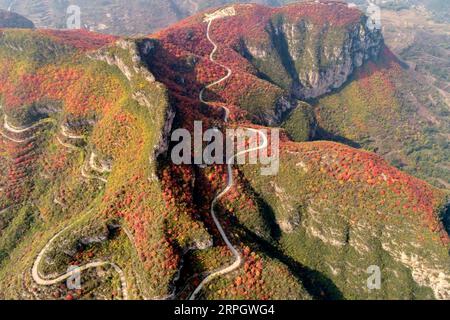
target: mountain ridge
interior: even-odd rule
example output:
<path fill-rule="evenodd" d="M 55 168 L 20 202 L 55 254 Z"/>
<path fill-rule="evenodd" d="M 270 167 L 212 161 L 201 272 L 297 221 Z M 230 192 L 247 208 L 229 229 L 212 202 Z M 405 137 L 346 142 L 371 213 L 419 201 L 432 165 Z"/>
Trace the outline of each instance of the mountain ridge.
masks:
<path fill-rule="evenodd" d="M 215 197 L 227 184 L 227 169 L 221 165 L 206 166 L 174 165 L 168 157 L 170 132 L 178 128 L 193 129 L 194 120 L 204 120 L 204 127 L 225 127 L 223 105 L 230 108 L 229 126 L 264 128 L 260 115 L 240 101 L 243 90 L 234 91 L 229 87 L 210 88 L 205 94 L 205 103 L 199 99 L 201 90 L 226 75 L 226 70 L 210 61 L 214 45 L 208 44 L 206 16 L 200 14 L 156 35 L 139 39 L 117 39 L 90 33 L 80 45 L 81 32 L 4 31 L 1 36 L 0 58 L 11 62 L 0 64 L 3 121 L 0 168 L 3 173 L 0 188 L 8 188 L 13 192 L 1 195 L 1 206 L 6 212 L 1 221 L 0 244 L 0 296 L 10 298 L 124 298 L 118 288 L 120 279 L 110 266 L 82 273 L 88 285 L 78 292 L 63 286 L 39 286 L 33 280 L 29 271 L 42 249 L 68 225 L 64 240 L 53 244 L 37 266 L 38 272 L 48 276 L 65 273 L 69 264 L 83 265 L 95 259 L 113 262 L 123 270 L 130 298 L 187 299 L 208 273 L 232 262 L 232 256 L 220 235 L 210 214 L 211 204 Z M 414 299 L 449 299 L 448 253 L 449 239 L 444 224 L 447 193 L 395 169 L 373 153 L 348 147 L 335 142 L 293 142 L 282 130 L 280 175 L 272 177 L 260 177 L 258 167 L 237 166 L 231 171 L 237 181 L 216 207 L 217 216 L 230 240 L 242 255 L 244 261 L 240 268 L 213 281 L 201 291 L 200 298 L 217 299 Z M 219 29 L 213 27 L 215 23 L 226 27 L 234 18 L 213 22 L 210 37 L 218 43 L 217 61 L 256 84 L 249 88 L 262 91 L 263 98 L 270 93 L 282 96 L 286 89 L 264 78 L 238 49 L 227 46 L 226 39 L 236 41 L 234 34 L 217 39 Z M 375 264 L 382 268 L 384 282 L 381 290 L 373 291 L 364 286 L 368 267 Z M 247 19 L 248 30 L 254 22 L 264 43 L 267 32 L 256 21 Z M 311 12 L 326 10 L 316 3 Z M 172 36 L 179 27 L 182 37 Z M 244 71 L 235 65 L 243 61 Z M 309 116 L 300 121 L 315 122 Z M 27 130 L 29 123 L 40 124 Z M 297 23 L 304 17 L 300 11 Z M 362 68 L 372 66 L 369 60 Z"/>
<path fill-rule="evenodd" d="M 74 4 L 80 7 L 82 14 L 83 28 L 93 31 L 124 35 L 142 35 L 162 29 L 180 20 L 209 8 L 224 5 L 231 2 L 236 3 L 243 3 L 248 2 L 241 0 L 237 1 L 221 0 L 194 0 L 190 1 L 182 0 L 163 1 L 157 0 L 147 0 L 125 4 L 118 1 L 109 1 L 100 5 L 94 2 L 86 0 L 81 0 Z M 66 0 L 62 1 L 58 0 L 23 0 L 19 2 L 8 0 L 0 0 L 0 9 L 16 11 L 34 21 L 39 28 L 66 28 L 67 9 L 73 2 Z M 448 3 L 444 0 L 386 0 L 381 2 L 374 1 L 383 9 L 398 10 L 417 8 L 422 8 L 431 14 L 436 21 L 448 21 Z M 277 7 L 295 2 L 297 0 L 255 0 L 254 3 Z M 368 4 L 366 0 L 348 0 L 347 3 L 355 3 L 365 10 Z"/>

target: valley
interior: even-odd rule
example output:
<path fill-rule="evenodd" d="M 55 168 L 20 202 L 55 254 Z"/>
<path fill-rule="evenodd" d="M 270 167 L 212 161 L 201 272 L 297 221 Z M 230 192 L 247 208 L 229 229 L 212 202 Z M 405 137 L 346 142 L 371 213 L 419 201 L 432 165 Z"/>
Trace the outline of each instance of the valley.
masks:
<path fill-rule="evenodd" d="M 412 65 L 425 57 L 415 38 L 408 42 L 395 39 L 395 30 L 369 30 L 364 13 L 341 2 L 328 1 L 297 3 L 275 8 L 257 4 L 234 4 L 206 10 L 201 2 L 184 0 L 190 11 L 205 10 L 159 30 L 133 37 L 112 36 L 83 30 L 3 29 L 0 35 L 0 134 L 0 299 L 216 300 L 221 299 L 269 300 L 400 299 L 450 299 L 448 158 L 448 106 L 442 93 L 446 91 L 445 79 L 429 68 L 422 71 Z M 202 122 L 204 130 L 242 129 L 256 134 L 256 147 L 224 157 L 226 164 L 175 164 L 169 156 L 174 144 L 170 134 L 180 128 L 192 133 L 197 120 Z M 234 158 L 267 148 L 274 140 L 271 129 L 280 130 L 280 165 L 277 175 L 261 175 L 262 164 L 234 164 Z M 366 284 L 368 266 L 380 266 L 383 277 L 381 290 L 370 290 Z M 77 275 L 80 270 L 81 288 L 72 289 L 66 281 Z M 398 58 L 388 47 L 406 53 Z"/>

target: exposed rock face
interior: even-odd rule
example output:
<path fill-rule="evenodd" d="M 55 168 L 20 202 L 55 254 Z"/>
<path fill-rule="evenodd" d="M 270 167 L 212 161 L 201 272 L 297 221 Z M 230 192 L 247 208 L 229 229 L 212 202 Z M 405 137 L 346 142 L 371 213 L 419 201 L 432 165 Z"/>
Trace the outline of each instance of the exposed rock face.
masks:
<path fill-rule="evenodd" d="M 300 98 L 313 98 L 324 94 L 334 89 L 340 88 L 348 79 L 353 72 L 355 68 L 362 66 L 363 63 L 370 58 L 376 58 L 380 51 L 383 41 L 381 33 L 377 31 L 371 31 L 367 29 L 364 17 L 360 25 L 355 26 L 344 38 L 342 42 L 325 44 L 323 48 L 323 52 L 318 52 L 309 70 L 299 70 L 299 82 L 293 82 L 293 91 L 294 95 Z M 325 66 L 319 55 L 321 55 L 325 58 Z M 293 40 L 288 39 L 288 43 Z"/>
<path fill-rule="evenodd" d="M 398 242 L 398 238 L 408 236 L 412 238 L 414 227 L 412 223 L 409 229 L 401 230 L 395 227 L 386 227 L 383 233 L 382 247 L 393 259 L 409 268 L 413 278 L 419 285 L 431 288 L 436 299 L 446 300 L 450 299 L 450 276 L 449 263 L 448 259 L 443 259 L 442 256 L 445 256 L 445 251 L 440 252 L 426 247 L 419 241 L 413 241 L 406 243 Z"/>
<path fill-rule="evenodd" d="M 364 221 L 359 221 L 355 224 L 349 223 L 348 218 L 343 214 L 338 212 L 336 217 L 330 206 L 312 204 L 309 208 L 302 225 L 308 237 L 320 240 L 324 245 L 337 251 L 351 250 L 355 258 L 352 263 L 354 268 L 339 271 L 340 275 L 349 279 L 358 274 L 362 276 L 371 262 L 376 260 L 372 253 L 376 250 L 374 244 L 381 243 L 379 254 L 392 261 L 381 269 L 382 277 L 388 278 L 387 282 L 395 283 L 401 279 L 400 275 L 410 271 L 413 280 L 420 286 L 430 288 L 433 292 L 434 298 L 446 300 L 450 298 L 450 275 L 447 258 L 444 251 L 436 247 L 413 240 L 418 231 L 412 222 L 401 228 L 392 224 L 377 227 Z M 331 267 L 338 271 L 339 263 L 329 256 L 325 258 Z M 356 281 L 352 290 L 358 291 L 362 289 L 357 287 Z M 404 241 L 400 239 L 410 239 L 410 241 Z"/>
<path fill-rule="evenodd" d="M 23 28 L 25 29 L 34 28 L 34 26 L 33 22 L 18 14 L 11 12 L 3 10 L 0 10 L 0 28 Z"/>
<path fill-rule="evenodd" d="M 132 84 L 135 78 L 144 78 L 146 82 L 160 86 L 156 81 L 154 76 L 148 69 L 145 64 L 151 53 L 154 47 L 154 42 L 150 39 L 143 39 L 138 41 L 128 40 L 119 40 L 116 44 L 117 48 L 124 50 L 127 54 L 120 54 L 119 51 L 115 53 L 108 49 L 104 49 L 90 55 L 91 58 L 107 62 L 108 64 L 117 66 L 122 73 Z M 154 147 L 154 153 L 150 157 L 150 162 L 152 162 L 158 157 L 168 151 L 171 131 L 175 116 L 175 112 L 171 106 L 168 106 L 165 115 L 164 124 L 160 134 L 159 141 Z M 154 102 L 147 92 L 143 90 L 136 89 L 132 95 L 133 99 L 141 106 L 151 110 L 155 108 Z"/>
<path fill-rule="evenodd" d="M 151 59 L 151 56 L 155 47 L 154 41 L 149 39 L 144 39 L 137 43 L 136 50 L 137 51 L 133 52 L 132 58 L 134 65 L 134 69 L 136 73 L 140 73 L 149 82 L 155 82 L 155 78 L 152 73 L 148 69 L 148 59 Z M 164 125 L 160 134 L 159 143 L 155 146 L 155 150 L 154 157 L 155 159 L 167 152 L 169 148 L 170 136 L 172 130 L 173 124 L 174 119 L 176 114 L 173 107 L 169 105 L 166 111 Z"/>
<path fill-rule="evenodd" d="M 290 197 L 285 190 L 275 183 L 271 181 L 271 186 L 274 190 L 278 198 L 282 199 L 282 208 L 283 214 L 276 220 L 281 230 L 286 233 L 292 233 L 299 226 L 301 222 L 301 218 L 300 214 L 296 211 L 294 207 L 290 202 Z"/>
<path fill-rule="evenodd" d="M 366 26 L 367 17 L 361 16 L 360 22 L 346 27 L 335 27 L 329 23 L 318 24 L 305 20 L 294 21 L 283 18 L 273 21 L 265 28 L 271 39 L 271 45 L 267 47 L 266 44 L 258 43 L 251 39 L 245 41 L 245 50 L 259 70 L 280 86 L 290 90 L 291 94 L 298 99 L 314 98 L 341 87 L 348 79 L 355 69 L 361 66 L 366 60 L 377 57 L 384 43 L 381 31 L 376 29 L 371 30 Z"/>
<path fill-rule="evenodd" d="M 267 124 L 270 125 L 274 125 L 280 123 L 287 113 L 293 109 L 297 107 L 297 103 L 299 102 L 294 99 L 290 99 L 285 96 L 281 96 L 278 100 L 275 107 L 275 113 L 274 117 L 268 117 L 264 119 Z"/>
<path fill-rule="evenodd" d="M 257 170 L 249 169 L 246 175 L 252 182 L 257 194 L 262 195 L 274 213 L 274 217 L 280 230 L 280 242 L 286 253 L 301 263 L 326 275 L 336 286 L 345 298 L 352 299 L 439 299 L 448 300 L 450 296 L 450 263 L 448 234 L 444 230 L 448 213 L 446 207 L 446 194 L 423 184 L 434 204 L 425 214 L 419 210 L 413 211 L 407 206 L 398 206 L 397 202 L 409 197 L 404 195 L 399 196 L 387 186 L 386 182 L 393 177 L 382 168 L 382 163 L 378 162 L 379 169 L 384 172 L 379 175 L 377 185 L 365 186 L 366 180 L 347 183 L 328 174 L 325 163 L 335 166 L 338 162 L 335 157 L 345 150 L 337 144 L 331 147 L 339 149 L 336 154 L 320 153 L 321 143 L 309 143 L 299 152 L 291 151 L 281 154 L 280 172 L 278 176 L 267 178 L 261 178 Z M 380 269 L 381 287 L 374 289 L 369 286 L 372 266 Z M 404 183 L 400 178 L 395 185 L 399 186 Z M 420 182 L 416 181 L 413 188 L 419 188 Z M 366 202 L 368 196 L 371 202 Z"/>

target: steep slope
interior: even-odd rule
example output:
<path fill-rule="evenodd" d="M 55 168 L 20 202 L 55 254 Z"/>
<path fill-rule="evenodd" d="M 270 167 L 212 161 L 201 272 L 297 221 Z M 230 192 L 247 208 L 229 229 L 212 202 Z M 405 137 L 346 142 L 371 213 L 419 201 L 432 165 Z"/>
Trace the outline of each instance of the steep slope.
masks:
<path fill-rule="evenodd" d="M 280 122 L 286 112 L 294 108 L 299 98 L 314 98 L 341 86 L 357 67 L 361 66 L 364 61 L 372 57 L 376 57 L 382 45 L 382 37 L 378 30 L 370 31 L 366 26 L 366 18 L 358 9 L 350 9 L 344 3 L 324 2 L 319 4 L 313 3 L 298 4 L 279 8 L 272 8 L 256 5 L 237 5 L 238 15 L 227 19 L 218 19 L 210 28 L 217 42 L 223 44 L 217 59 L 234 70 L 233 75 L 218 87 L 207 92 L 216 99 L 222 99 L 245 110 L 252 120 L 267 124 L 275 124 Z M 151 66 L 170 88 L 184 96 L 195 96 L 204 84 L 224 72 L 222 67 L 209 63 L 207 59 L 210 45 L 203 35 L 206 31 L 202 15 L 196 15 L 154 35 L 159 41 L 160 49 L 155 52 L 155 61 L 151 61 Z M 210 68 L 214 68 L 213 75 L 204 72 Z M 166 63 L 165 59 L 173 59 L 172 63 Z M 181 69 L 183 76 L 178 75 Z"/>
<path fill-rule="evenodd" d="M 228 251 L 212 247 L 212 237 L 203 226 L 211 227 L 210 220 L 202 218 L 193 198 L 197 188 L 206 188 L 196 183 L 195 168 L 175 166 L 164 159 L 174 115 L 166 89 L 156 81 L 145 65 L 153 41 L 148 39 L 134 40 L 118 40 L 113 37 L 77 31 L 6 31 L 1 34 L 2 83 L 0 90 L 2 109 L 1 176 L 0 291 L 2 298 L 55 299 L 110 299 L 167 299 L 185 296 L 206 271 L 229 260 Z M 310 297 L 286 266 L 261 252 L 257 255 L 248 246 L 244 251 L 247 268 L 240 281 L 251 289 L 223 291 L 232 297 L 252 295 L 254 299 L 269 298 L 305 299 Z M 82 268 L 82 290 L 67 287 L 65 280 L 74 274 L 67 267 L 76 265 Z M 192 268 L 181 268 L 190 263 L 187 252 L 201 253 Z M 191 279 L 183 289 L 179 270 L 188 271 Z M 281 288 L 273 279 L 274 273 L 291 286 Z"/>
<path fill-rule="evenodd" d="M 428 181 L 441 188 L 448 188 L 450 175 L 448 171 L 448 104 L 439 90 L 425 83 L 423 76 L 405 66 L 384 46 L 381 34 L 377 31 L 370 31 L 365 26 L 365 17 L 356 9 L 350 9 L 344 4 L 325 3 L 320 4 L 310 3 L 293 5 L 277 9 L 253 5 L 241 5 L 237 17 L 216 21 L 211 28 L 216 40 L 224 46 L 217 54 L 220 61 L 234 69 L 233 75 L 219 86 L 213 88 L 207 92 L 213 99 L 224 101 L 239 107 L 230 117 L 249 119 L 263 124 L 276 125 L 281 123 L 298 104 L 298 99 L 310 99 L 318 120 L 317 139 L 333 140 L 374 151 L 387 158 L 392 164 Z M 154 35 L 158 40 L 155 58 L 150 64 L 155 74 L 168 86 L 180 96 L 195 98 L 202 86 L 221 74 L 221 68 L 208 62 L 208 42 L 202 37 L 205 27 L 200 16 L 195 16 Z M 341 87 L 338 92 L 317 101 L 311 100 Z M 368 59 L 373 61 L 353 75 L 353 71 Z M 379 115 L 380 107 L 390 111 Z M 211 68 L 215 68 L 213 74 L 204 73 Z M 343 85 L 349 80 L 354 80 L 347 86 Z M 166 59 L 171 59 L 171 63 L 166 63 Z"/>
<path fill-rule="evenodd" d="M 79 31 L 5 30 L 0 37 L 0 95 L 1 99 L 0 190 L 0 298 L 117 298 L 154 299 L 189 298 L 197 291 L 196 298 L 257 299 L 428 298 L 449 299 L 449 250 L 447 194 L 394 168 L 374 154 L 332 142 L 291 142 L 287 137 L 300 141 L 311 139 L 323 118 L 316 119 L 311 106 L 297 98 L 313 97 L 360 83 L 352 80 L 374 64 L 383 47 L 381 33 L 366 30 L 364 16 L 355 9 L 328 1 L 293 5 L 277 9 L 256 5 L 237 5 L 207 11 L 144 39 L 125 39 Z M 282 132 L 280 173 L 275 176 L 260 176 L 258 166 L 176 165 L 170 160 L 170 133 L 177 128 L 194 129 L 194 120 L 203 120 L 203 127 L 266 129 L 260 125 L 284 123 L 288 134 Z M 381 290 L 369 291 L 366 284 L 368 266 L 379 265 L 383 279 Z M 70 289 L 62 282 L 74 272 L 66 270 L 70 264 L 82 266 L 82 290 Z M 201 286 L 203 280 L 237 262 L 234 248 L 243 262 Z"/>
<path fill-rule="evenodd" d="M 277 223 L 275 230 L 283 251 L 301 264 L 327 275 L 347 299 L 449 299 L 450 280 L 448 248 L 449 238 L 441 223 L 439 212 L 444 216 L 445 194 L 418 180 L 400 172 L 375 155 L 329 142 L 317 142 L 305 144 L 285 143 L 282 152 L 280 174 L 274 177 L 262 177 L 256 168 L 247 167 L 243 170 L 248 181 L 266 207 L 270 209 Z M 373 265 L 381 267 L 382 276 L 381 290 L 369 290 L 366 284 L 368 276 L 366 270 Z M 244 227 L 249 218 L 238 216 Z"/>
<path fill-rule="evenodd" d="M 157 297 L 169 295 L 178 264 L 178 246 L 193 246 L 192 242 L 208 239 L 200 224 L 182 213 L 177 214 L 179 228 L 186 231 L 175 241 L 176 236 L 168 234 L 172 219 L 167 218 L 176 211 L 166 207 L 155 158 L 166 150 L 164 132 L 170 131 L 172 117 L 165 90 L 140 63 L 139 47 L 146 42 L 122 41 L 101 51 L 91 51 L 115 41 L 113 37 L 86 33 L 42 31 L 7 31 L 1 35 L 2 84 L 0 88 L 2 103 L 2 174 L 1 188 L 2 228 L 0 233 L 1 253 L 1 296 L 12 298 L 80 297 L 103 298 L 126 298 L 125 292 L 119 293 L 116 288 L 115 266 L 120 266 L 127 281 L 126 289 L 130 298 Z M 66 271 L 69 265 L 81 265 L 93 260 L 107 261 L 102 270 L 89 269 L 82 278 L 90 284 L 81 291 L 73 292 L 55 282 L 50 286 L 40 286 L 35 282 L 37 278 L 52 279 Z M 38 263 L 32 279 L 28 271 L 38 253 L 48 241 L 50 247 L 43 251 L 44 259 Z M 23 274 L 23 283 L 17 283 L 17 274 Z M 143 281 L 130 281 L 137 278 Z"/>
<path fill-rule="evenodd" d="M 243 240 L 284 263 L 292 270 L 298 270 L 297 276 L 313 297 L 340 298 L 447 298 L 449 290 L 448 247 L 448 235 L 443 226 L 447 193 L 438 190 L 391 167 L 375 155 L 331 143 L 309 143 L 294 145 L 286 142 L 282 156 L 282 172 L 279 176 L 266 178 L 259 176 L 259 170 L 246 168 L 234 171 L 239 182 L 221 203 L 221 219 L 226 222 L 228 234 L 235 234 L 234 243 Z M 274 18 L 289 20 L 292 29 L 312 20 L 323 31 L 328 20 L 335 28 L 341 27 L 341 36 L 349 48 L 355 26 L 364 26 L 364 19 L 358 11 L 350 9 L 344 4 L 319 4 L 300 4 L 288 6 L 291 20 L 286 18 L 284 9 L 275 9 L 254 5 L 235 5 L 189 18 L 152 36 L 157 37 L 148 64 L 157 78 L 168 86 L 177 107 L 176 125 L 192 129 L 194 119 L 203 119 L 209 112 L 218 119 L 213 110 L 223 105 L 230 109 L 230 121 L 242 124 L 251 121 L 268 124 L 277 124 L 291 108 L 296 108 L 285 123 L 289 135 L 299 141 L 308 139 L 314 131 L 315 125 L 308 106 L 296 100 L 302 86 L 285 85 L 269 72 L 264 72 L 246 48 L 250 47 L 255 55 L 263 56 L 278 71 L 290 70 L 293 74 L 314 72 L 314 64 L 303 64 L 303 68 L 295 69 L 296 59 L 287 69 L 282 57 L 293 58 L 288 49 L 280 53 L 273 44 L 286 41 L 285 33 L 279 31 L 271 33 Z M 367 70 L 372 70 L 374 65 L 386 63 L 387 72 L 401 72 L 401 66 L 383 45 L 380 34 L 367 32 L 357 50 L 348 53 L 355 69 L 367 59 L 371 59 L 353 75 L 348 69 L 348 78 L 341 79 L 342 74 L 329 72 L 330 83 L 348 80 L 339 93 L 361 83 L 358 79 L 369 81 L 369 77 L 360 76 Z M 352 102 L 335 108 L 317 107 L 318 131 L 325 138 L 336 139 L 337 135 L 325 135 L 325 123 L 331 129 L 334 124 L 324 114 L 347 116 L 344 111 L 347 106 L 360 110 L 354 116 L 362 116 L 370 104 Z M 373 264 L 379 265 L 387 273 L 383 290 L 370 292 L 364 284 L 367 268 Z M 384 98 L 391 87 L 387 81 L 376 79 L 378 86 L 361 91 L 369 97 Z M 207 89 L 207 101 L 213 101 L 211 111 L 202 107 L 196 99 L 202 88 L 218 79 L 227 80 Z M 339 52 L 343 42 L 338 41 L 319 46 L 322 51 Z M 205 34 L 219 46 L 215 54 L 218 64 L 210 62 L 211 47 Z M 328 91 L 317 81 L 308 85 L 320 95 Z M 408 118 L 398 118 L 394 128 L 408 127 Z M 212 198 L 210 192 L 201 191 L 206 200 L 205 211 Z M 297 129 L 292 119 L 300 119 L 302 129 Z M 371 114 L 370 121 L 381 121 L 379 115 Z M 351 119 L 348 125 L 350 129 L 358 121 Z M 278 102 L 283 98 L 286 103 L 283 109 Z M 385 136 L 380 141 L 390 142 L 390 137 Z M 337 265 L 342 257 L 347 265 Z M 335 93 L 318 101 L 334 98 Z M 433 258 L 428 261 L 428 252 L 433 252 Z M 218 283 L 214 290 L 224 291 Z M 373 236 L 365 235 L 364 230 L 369 230 Z M 343 137 L 337 140 L 353 143 Z M 330 69 L 336 68 L 336 64 L 330 63 Z M 307 52 L 310 46 L 300 47 Z M 302 61 L 302 56 L 297 54 L 298 61 Z M 228 78 L 226 68 L 232 72 Z M 386 112 L 387 117 L 396 113 Z M 313 53 L 312 58 L 320 60 Z M 394 242 L 399 248 L 392 248 Z M 293 79 L 287 76 L 281 79 Z"/>
<path fill-rule="evenodd" d="M 319 133 L 322 138 L 343 141 L 349 141 L 355 146 L 360 146 L 366 149 L 375 151 L 384 157 L 394 165 L 416 176 L 427 180 L 439 187 L 448 189 L 450 185 L 450 173 L 449 168 L 450 150 L 448 146 L 450 131 L 449 105 L 437 89 L 421 81 L 421 76 L 404 66 L 386 49 L 384 54 L 378 61 L 370 63 L 357 72 L 352 82 L 340 91 L 319 100 L 316 104 L 316 112 L 320 128 Z"/>

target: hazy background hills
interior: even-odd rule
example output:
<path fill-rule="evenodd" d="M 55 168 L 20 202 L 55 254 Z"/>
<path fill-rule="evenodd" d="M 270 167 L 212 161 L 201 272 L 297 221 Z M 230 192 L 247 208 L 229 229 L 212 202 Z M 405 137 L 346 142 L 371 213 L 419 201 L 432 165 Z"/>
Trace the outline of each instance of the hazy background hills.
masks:
<path fill-rule="evenodd" d="M 37 27 L 66 28 L 66 10 L 71 5 L 78 5 L 81 9 L 81 17 L 83 26 L 94 31 L 128 35 L 135 34 L 147 34 L 171 24 L 185 17 L 210 7 L 218 6 L 228 3 L 240 3 L 251 2 L 274 6 L 297 2 L 292 0 L 255 0 L 251 1 L 233 0 L 135 0 L 128 1 L 114 0 L 91 1 L 87 0 L 0 0 L 0 9 L 11 10 L 25 16 L 33 21 Z M 412 7 L 420 7 L 430 12 L 434 19 L 441 22 L 449 20 L 450 2 L 445 0 L 375 0 L 382 8 L 396 10 L 408 9 Z M 361 5 L 367 5 L 367 1 L 363 0 L 346 1 Z"/>

